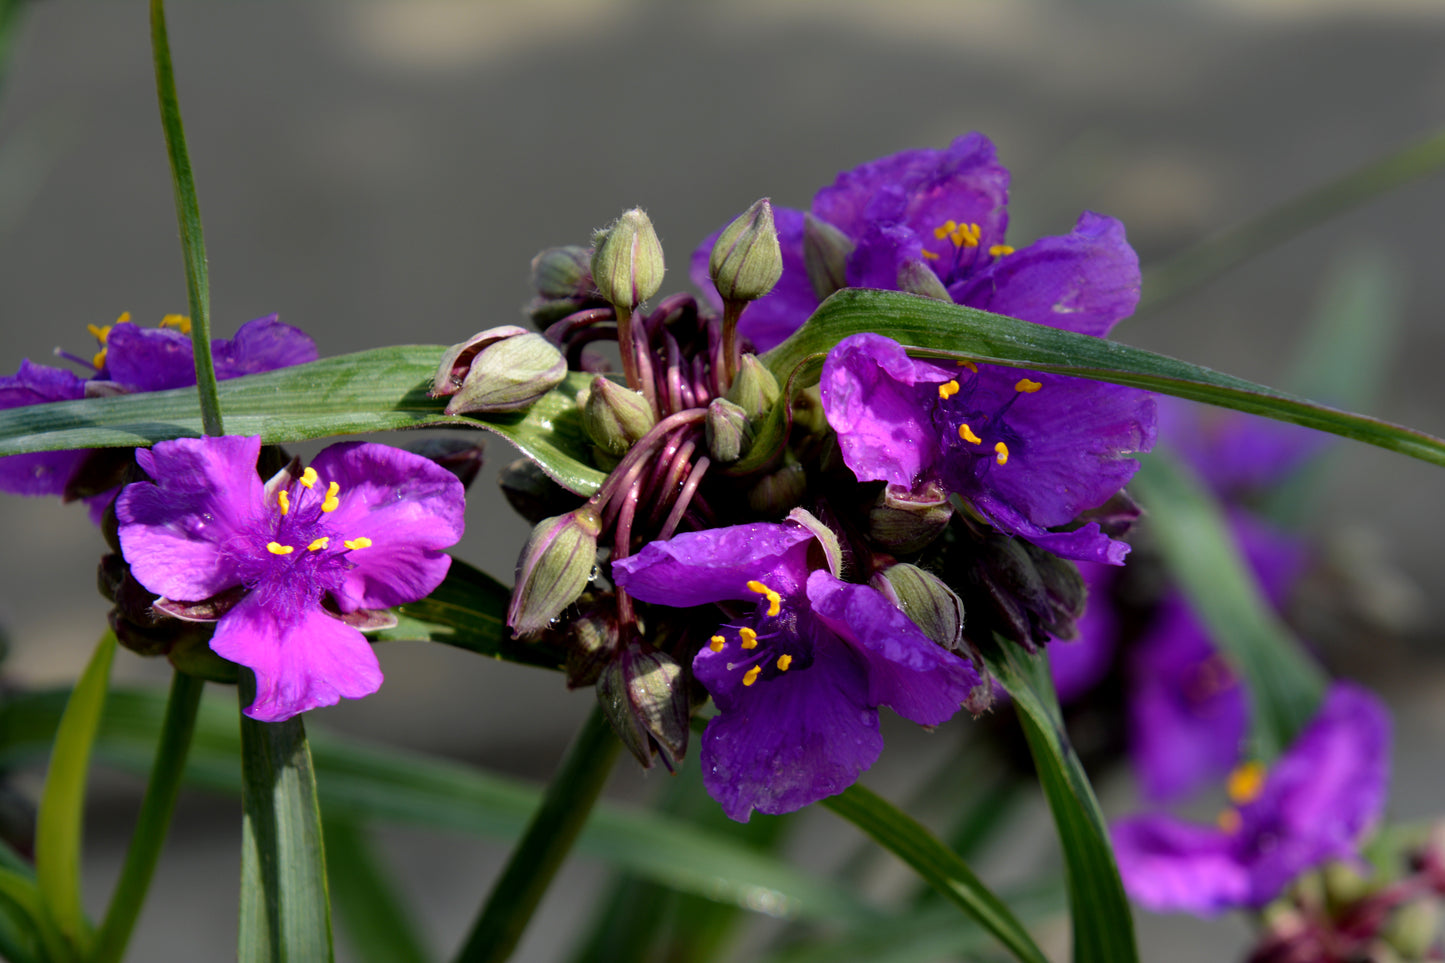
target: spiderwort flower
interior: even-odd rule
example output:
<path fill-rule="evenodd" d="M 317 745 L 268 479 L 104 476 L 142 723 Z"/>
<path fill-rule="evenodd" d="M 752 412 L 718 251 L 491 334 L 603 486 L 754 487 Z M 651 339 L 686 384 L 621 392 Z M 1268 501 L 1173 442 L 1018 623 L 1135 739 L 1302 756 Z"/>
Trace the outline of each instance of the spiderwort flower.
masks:
<path fill-rule="evenodd" d="M 121 546 L 135 578 L 149 590 L 176 602 L 226 599 L 210 647 L 219 655 L 255 671 L 258 695 L 246 714 L 261 721 L 283 721 L 305 710 L 371 694 L 383 681 L 377 660 L 364 636 L 345 619 L 361 610 L 385 608 L 422 598 L 442 582 L 451 560 L 442 550 L 458 541 L 463 531 L 464 489 L 453 474 L 420 456 L 378 444 L 346 443 L 325 448 L 302 473 L 284 470 L 264 485 L 255 471 L 260 438 L 227 436 L 169 441 L 136 452 L 137 463 L 154 481 L 128 485 L 115 502 Z"/>
<path fill-rule="evenodd" d="M 1115 824 L 1112 832 L 1118 864 L 1127 890 L 1137 902 L 1157 912 L 1183 911 L 1209 917 L 1230 908 L 1260 908 L 1275 899 L 1298 875 L 1327 861 L 1356 859 L 1360 840 L 1374 826 L 1382 812 L 1387 790 L 1390 723 L 1386 707 L 1367 690 L 1341 681 L 1332 686 L 1318 714 L 1268 772 L 1257 763 L 1247 763 L 1230 775 L 1229 793 L 1233 807 L 1224 811 L 1215 827 L 1187 823 L 1163 814 L 1140 815 Z"/>
<path fill-rule="evenodd" d="M 720 627 L 695 657 L 691 667 L 720 710 L 704 732 L 701 757 L 705 786 L 732 819 L 746 821 L 754 809 L 768 814 L 790 812 L 849 787 L 874 761 L 882 749 L 877 707 L 883 704 L 920 725 L 937 725 L 952 717 L 980 680 L 972 664 L 935 644 L 875 588 L 841 581 L 836 574 L 836 551 L 816 535 L 812 517 L 797 512 L 783 523 L 757 523 L 681 534 L 612 564 L 616 584 L 643 601 L 681 608 L 726 601 L 737 615 Z M 810 561 L 820 553 L 831 560 L 825 569 Z"/>

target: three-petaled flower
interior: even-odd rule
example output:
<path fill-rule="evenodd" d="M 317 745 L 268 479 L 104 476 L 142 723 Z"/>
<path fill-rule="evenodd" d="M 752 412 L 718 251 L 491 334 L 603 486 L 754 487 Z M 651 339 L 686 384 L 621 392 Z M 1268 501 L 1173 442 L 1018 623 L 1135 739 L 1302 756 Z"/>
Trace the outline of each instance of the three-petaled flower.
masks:
<path fill-rule="evenodd" d="M 379 444 L 345 443 L 325 448 L 302 473 L 287 468 L 263 485 L 256 471 L 260 438 L 227 436 L 169 441 L 136 452 L 137 461 L 153 481 L 127 485 L 116 501 L 120 543 L 135 578 L 149 590 L 176 602 L 214 601 L 222 612 L 210 645 L 218 655 L 254 670 L 258 694 L 246 714 L 261 721 L 281 721 L 303 711 L 376 692 L 383 680 L 377 659 L 362 633 L 343 619 L 350 613 L 393 606 L 421 598 L 441 583 L 451 562 L 443 549 L 457 542 L 463 531 L 464 493 L 456 476 L 423 457 Z"/>
<path fill-rule="evenodd" d="M 693 673 L 711 694 L 721 714 L 710 720 L 702 741 L 701 762 L 706 788 L 732 819 L 746 821 L 752 810 L 783 814 L 844 790 L 877 758 L 882 748 L 877 707 L 883 704 L 916 723 L 935 726 L 952 717 L 980 680 L 972 664 L 934 643 L 875 588 L 841 581 L 836 574 L 836 560 L 803 512 L 783 524 L 759 523 L 681 534 L 612 564 L 617 585 L 645 602 L 680 607 L 736 602 L 731 620 L 719 628 L 692 661 Z"/>

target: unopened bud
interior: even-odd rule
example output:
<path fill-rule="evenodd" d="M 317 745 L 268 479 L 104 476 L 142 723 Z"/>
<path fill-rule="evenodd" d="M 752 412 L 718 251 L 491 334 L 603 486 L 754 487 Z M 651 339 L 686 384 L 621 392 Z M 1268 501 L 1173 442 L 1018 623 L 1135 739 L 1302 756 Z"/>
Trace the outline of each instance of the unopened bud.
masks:
<path fill-rule="evenodd" d="M 660 288 L 665 270 L 662 247 L 649 218 L 641 209 L 635 208 L 624 213 L 618 220 L 595 236 L 591 268 L 594 283 L 602 297 L 615 306 L 629 310 L 652 297 Z"/>
<path fill-rule="evenodd" d="M 847 261 L 855 247 L 853 241 L 839 229 L 805 211 L 803 245 L 806 271 L 815 294 L 821 301 L 847 285 L 846 275 Z"/>
<path fill-rule="evenodd" d="M 546 249 L 535 256 L 531 263 L 533 285 L 540 296 L 545 299 L 562 299 L 585 298 L 594 291 L 590 270 L 591 251 L 579 246 L 563 246 Z"/>
<path fill-rule="evenodd" d="M 781 393 L 776 377 L 752 354 L 742 354 L 738 372 L 726 394 L 727 400 L 741 407 L 747 414 L 749 421 L 760 421 L 777 401 Z"/>
<path fill-rule="evenodd" d="M 803 467 L 795 461 L 773 473 L 760 478 L 749 491 L 747 497 L 748 506 L 757 514 L 766 518 L 781 517 L 800 504 L 807 490 L 807 479 Z"/>
<path fill-rule="evenodd" d="M 567 630 L 565 673 L 567 688 L 574 689 L 596 684 L 604 668 L 613 662 L 617 652 L 619 635 L 615 607 L 608 605 L 597 605 L 583 615 L 570 621 Z"/>
<path fill-rule="evenodd" d="M 654 749 L 658 752 L 669 770 L 674 770 L 685 754 L 688 738 L 689 699 L 682 667 L 667 654 L 656 650 L 645 650 L 635 642 L 602 671 L 597 683 L 598 701 L 620 739 L 645 768 L 651 768 Z"/>
<path fill-rule="evenodd" d="M 900 265 L 897 277 L 897 289 L 904 292 L 951 303 L 953 299 L 946 287 L 936 273 L 922 261 L 908 260 Z"/>
<path fill-rule="evenodd" d="M 1427 960 L 1432 947 L 1437 949 L 1442 920 L 1442 908 L 1434 896 L 1408 901 L 1394 912 L 1385 927 L 1383 935 L 1386 942 L 1398 952 L 1403 960 Z"/>
<path fill-rule="evenodd" d="M 757 300 L 771 291 L 783 273 L 783 262 L 772 208 L 768 198 L 762 198 L 753 204 L 722 231 L 712 249 L 709 264 L 709 272 L 717 291 L 725 301 L 742 302 Z"/>
<path fill-rule="evenodd" d="M 430 392 L 432 397 L 452 396 L 445 410 L 447 414 L 508 412 L 527 408 L 563 381 L 567 372 L 566 362 L 559 350 L 542 336 L 511 325 L 486 330 L 451 348 L 443 357 Z"/>
<path fill-rule="evenodd" d="M 964 606 L 957 594 L 939 578 L 913 564 L 900 563 L 874 575 L 870 583 L 892 601 L 932 640 L 950 651 L 967 654 L 967 647 L 963 640 Z"/>
<path fill-rule="evenodd" d="M 537 464 L 523 457 L 498 470 L 498 483 L 510 506 L 525 519 L 534 524 L 551 517 L 564 514 L 580 506 L 585 499 L 564 488 L 544 472 Z"/>
<path fill-rule="evenodd" d="M 607 378 L 599 376 L 593 379 L 583 410 L 583 424 L 588 437 L 602 450 L 615 456 L 623 455 L 654 426 L 656 420 L 651 406 L 641 393 L 621 386 Z"/>
<path fill-rule="evenodd" d="M 868 516 L 868 532 L 871 537 L 890 552 L 904 555 L 920 551 L 945 530 L 953 514 L 947 493 L 932 484 L 917 492 L 889 484 L 879 495 Z"/>
<path fill-rule="evenodd" d="M 752 444 L 753 434 L 746 411 L 740 406 L 722 398 L 714 398 L 709 405 L 704 423 L 706 440 L 711 457 L 720 464 L 730 464 L 738 460 Z"/>
<path fill-rule="evenodd" d="M 596 512 L 586 506 L 566 515 L 545 519 L 535 527 L 520 555 L 516 571 L 515 585 L 508 611 L 507 623 L 517 638 L 542 631 L 579 597 L 592 577 L 602 523 Z"/>

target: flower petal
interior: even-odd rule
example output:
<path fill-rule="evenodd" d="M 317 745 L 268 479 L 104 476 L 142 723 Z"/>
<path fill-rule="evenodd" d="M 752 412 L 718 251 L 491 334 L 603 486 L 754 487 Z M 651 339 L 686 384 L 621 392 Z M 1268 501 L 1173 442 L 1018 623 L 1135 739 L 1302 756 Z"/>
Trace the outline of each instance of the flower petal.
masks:
<path fill-rule="evenodd" d="M 320 480 L 317 485 L 339 484 L 338 505 L 327 520 L 339 538 L 368 537 L 371 546 L 351 552 L 348 558 L 356 567 L 347 572 L 343 586 L 333 592 L 343 612 L 363 608 L 384 608 L 422 598 L 442 583 L 452 559 L 441 550 L 458 542 L 464 531 L 465 496 L 463 487 L 453 474 L 425 457 L 385 445 L 353 442 L 329 446 L 310 462 Z"/>
<path fill-rule="evenodd" d="M 758 595 L 747 588 L 747 582 L 757 579 L 785 597 L 802 591 L 808 572 L 807 553 L 814 536 L 799 524 L 754 523 L 676 535 L 667 541 L 650 543 L 636 555 L 612 562 L 613 576 L 618 585 L 642 601 L 677 607 L 688 607 L 730 599 L 758 599 Z"/>
<path fill-rule="evenodd" d="M 303 611 L 294 621 L 280 622 L 268 607 L 250 595 L 220 620 L 210 646 L 219 656 L 254 670 L 258 695 L 244 714 L 263 722 L 280 722 L 313 708 L 335 704 L 342 698 L 359 698 L 376 692 L 383 678 L 377 658 L 361 632 L 315 608 Z"/>
<path fill-rule="evenodd" d="M 246 322 L 239 327 L 231 340 L 217 339 L 212 342 L 213 358 L 218 381 L 245 375 L 275 370 L 317 360 L 318 354 L 314 341 L 304 331 L 279 321 L 278 315 L 273 314 Z"/>
<path fill-rule="evenodd" d="M 867 686 L 861 662 L 848 647 L 835 639 L 819 638 L 815 643 L 812 664 L 744 688 L 739 681 L 742 673 L 728 668 L 728 652 L 715 653 L 705 646 L 693 661 L 694 675 L 709 689 L 722 712 L 710 721 L 702 739 L 701 762 L 705 787 L 730 818 L 746 822 L 753 810 L 773 814 L 790 812 L 848 788 L 882 751 L 877 712 L 865 704 Z"/>
<path fill-rule="evenodd" d="M 847 280 L 850 287 L 878 288 L 888 290 L 900 289 L 900 270 L 909 262 L 925 263 L 922 255 L 923 245 L 917 234 L 908 227 L 888 224 L 874 224 L 865 230 L 847 264 Z"/>
<path fill-rule="evenodd" d="M 138 392 L 157 391 L 196 385 L 193 350 L 190 337 L 173 328 L 153 328 L 131 323 L 113 325 L 107 338 L 105 369 L 110 379 Z"/>
<path fill-rule="evenodd" d="M 1230 836 L 1217 829 L 1194 825 L 1161 814 L 1121 820 L 1110 829 L 1115 855 L 1126 890 L 1132 899 L 1154 912 L 1186 912 L 1210 917 L 1244 902 L 1249 891 L 1248 872 L 1233 853 Z"/>
<path fill-rule="evenodd" d="M 1077 565 L 1087 587 L 1088 603 L 1082 617 L 1077 620 L 1077 638 L 1070 640 L 1052 640 L 1046 647 L 1058 699 L 1066 703 L 1079 697 L 1102 681 L 1112 667 L 1118 644 L 1118 618 L 1109 596 L 1117 569 L 1111 566 L 1082 562 Z"/>
<path fill-rule="evenodd" d="M 1167 439 L 1171 448 L 1182 456 L 1220 498 L 1236 500 L 1258 493 L 1287 477 L 1331 442 L 1329 435 L 1294 425 L 1161 395 L 1158 402 L 1160 436 Z"/>
<path fill-rule="evenodd" d="M 88 454 L 84 451 L 71 450 L 31 453 L 0 458 L 0 491 L 29 496 L 59 495 L 63 493 L 70 478 Z M 22 361 L 17 375 L 0 377 L 0 410 L 85 397 L 85 381 L 68 370 L 33 364 L 27 359 Z"/>
<path fill-rule="evenodd" d="M 740 316 L 738 331 L 751 341 L 757 353 L 767 351 L 784 341 L 813 313 L 819 302 L 807 273 L 803 247 L 804 213 L 797 209 L 774 207 L 773 213 L 783 260 L 783 274 L 771 292 L 746 307 Z M 721 311 L 722 303 L 711 280 L 709 269 L 711 251 L 723 228 L 708 236 L 693 253 L 690 264 L 690 277 L 714 308 Z"/>
<path fill-rule="evenodd" d="M 923 725 L 938 725 L 953 717 L 980 679 L 972 664 L 931 641 L 903 612 L 870 586 L 845 583 L 824 571 L 814 571 L 809 578 L 806 591 L 814 613 L 823 624 L 853 646 L 867 664 L 868 706 L 886 705 L 905 718 Z"/>

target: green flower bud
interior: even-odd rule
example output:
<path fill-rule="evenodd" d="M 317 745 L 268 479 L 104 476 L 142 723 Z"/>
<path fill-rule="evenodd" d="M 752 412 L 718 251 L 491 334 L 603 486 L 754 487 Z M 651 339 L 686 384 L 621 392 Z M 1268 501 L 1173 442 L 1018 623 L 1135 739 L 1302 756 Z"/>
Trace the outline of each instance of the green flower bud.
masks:
<path fill-rule="evenodd" d="M 766 518 L 777 518 L 785 515 L 800 504 L 807 490 L 807 479 L 803 467 L 794 461 L 777 471 L 758 480 L 748 492 L 747 503 L 755 513 Z"/>
<path fill-rule="evenodd" d="M 855 247 L 851 239 L 839 229 L 805 211 L 803 245 L 806 271 L 816 296 L 821 300 L 847 286 L 846 273 L 847 261 Z"/>
<path fill-rule="evenodd" d="M 583 424 L 588 437 L 602 450 L 616 456 L 623 455 L 654 426 L 656 420 L 651 406 L 642 394 L 621 386 L 607 378 L 599 376 L 593 379 L 583 409 Z"/>
<path fill-rule="evenodd" d="M 617 653 L 619 634 L 615 611 L 610 605 L 596 604 L 579 617 L 571 620 L 567 628 L 565 673 L 567 688 L 574 689 L 595 684 L 606 667 L 613 663 Z"/>
<path fill-rule="evenodd" d="M 711 251 L 709 271 L 715 287 L 725 301 L 748 302 L 763 297 L 775 286 L 782 274 L 783 264 L 772 207 L 768 198 L 762 198 L 727 226 L 720 234 Z"/>
<path fill-rule="evenodd" d="M 922 550 L 947 527 L 953 513 L 947 494 L 935 485 L 930 485 L 917 493 L 889 484 L 879 495 L 868 516 L 868 534 L 883 547 L 896 554 L 908 554 Z"/>
<path fill-rule="evenodd" d="M 1429 896 L 1407 902 L 1396 910 L 1386 925 L 1383 934 L 1385 941 L 1398 952 L 1403 960 L 1427 960 L 1431 949 L 1438 946 L 1437 940 L 1442 921 L 1442 911 L 1436 897 Z"/>
<path fill-rule="evenodd" d="M 689 701 L 685 676 L 680 665 L 665 652 L 646 650 L 634 642 L 603 670 L 597 681 L 598 700 L 619 738 L 645 768 L 652 768 L 654 751 L 660 754 L 670 772 L 685 755 L 688 738 Z"/>
<path fill-rule="evenodd" d="M 567 372 L 566 362 L 559 350 L 542 336 L 516 326 L 504 326 L 480 332 L 465 342 L 455 345 L 445 353 L 430 390 L 431 397 L 452 396 L 445 410 L 447 414 L 508 412 L 525 409 L 563 381 Z"/>
<path fill-rule="evenodd" d="M 546 249 L 535 256 L 531 263 L 533 285 L 543 299 L 561 299 L 584 298 L 595 291 L 590 270 L 591 251 L 579 246 L 564 246 Z"/>
<path fill-rule="evenodd" d="M 593 574 L 601 525 L 600 517 L 589 507 L 585 506 L 566 515 L 545 519 L 534 528 L 518 560 L 514 589 L 508 611 L 507 622 L 516 638 L 542 631 L 582 594 Z"/>
<path fill-rule="evenodd" d="M 781 391 L 775 376 L 753 354 L 743 354 L 738 372 L 726 395 L 727 400 L 742 407 L 750 421 L 756 422 L 763 418 L 780 397 Z"/>
<path fill-rule="evenodd" d="M 908 260 L 900 266 L 897 277 L 898 290 L 936 300 L 952 303 L 952 297 L 939 277 L 930 267 L 920 261 Z"/>
<path fill-rule="evenodd" d="M 665 269 L 661 244 L 647 215 L 641 209 L 635 208 L 624 213 L 618 220 L 595 236 L 591 267 L 593 281 L 602 297 L 617 307 L 630 310 L 653 296 L 660 288 Z"/>
<path fill-rule="evenodd" d="M 534 524 L 553 516 L 562 515 L 579 507 L 586 500 L 565 489 L 544 472 L 537 464 L 526 458 L 521 458 L 500 469 L 497 480 L 508 503 L 522 517 Z"/>
<path fill-rule="evenodd" d="M 753 434 L 746 411 L 740 406 L 722 398 L 715 398 L 709 405 L 704 423 L 706 440 L 711 457 L 720 464 L 730 464 L 738 460 L 752 444 Z"/>
<path fill-rule="evenodd" d="M 873 576 L 869 583 L 892 601 L 931 639 L 948 650 L 967 655 L 969 650 L 963 640 L 964 604 L 956 593 L 940 579 L 914 564 L 896 564 Z"/>

